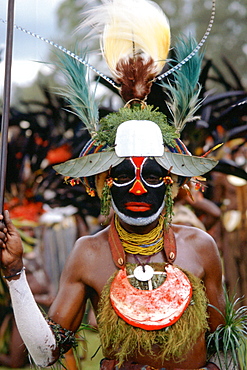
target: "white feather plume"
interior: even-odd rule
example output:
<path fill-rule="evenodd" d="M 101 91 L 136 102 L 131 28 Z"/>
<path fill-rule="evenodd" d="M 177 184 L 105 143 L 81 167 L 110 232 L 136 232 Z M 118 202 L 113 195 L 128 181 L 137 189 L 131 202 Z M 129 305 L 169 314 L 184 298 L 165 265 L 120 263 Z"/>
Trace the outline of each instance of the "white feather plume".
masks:
<path fill-rule="evenodd" d="M 102 52 L 110 69 L 115 77 L 117 74 L 116 67 L 119 60 L 123 58 L 135 57 L 141 53 L 143 57 L 147 59 L 151 57 L 154 61 L 157 74 L 160 72 L 165 64 L 170 45 L 170 30 L 167 18 L 159 6 L 153 2 L 148 0 L 103 0 L 101 5 L 89 11 L 86 21 L 82 23 L 82 27 L 89 24 L 93 26 L 99 27 L 102 34 L 101 44 Z"/>

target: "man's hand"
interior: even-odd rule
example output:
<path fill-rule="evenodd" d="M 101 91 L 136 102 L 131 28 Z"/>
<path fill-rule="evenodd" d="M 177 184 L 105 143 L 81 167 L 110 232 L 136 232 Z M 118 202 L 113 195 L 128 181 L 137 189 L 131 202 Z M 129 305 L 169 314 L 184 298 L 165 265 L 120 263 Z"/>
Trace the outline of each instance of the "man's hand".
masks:
<path fill-rule="evenodd" d="M 3 268 L 5 276 L 10 276 L 14 275 L 22 269 L 23 265 L 22 259 L 23 253 L 22 241 L 16 229 L 12 223 L 9 216 L 9 212 L 5 210 L 4 215 L 0 215 L 0 256 L 1 268 Z"/>

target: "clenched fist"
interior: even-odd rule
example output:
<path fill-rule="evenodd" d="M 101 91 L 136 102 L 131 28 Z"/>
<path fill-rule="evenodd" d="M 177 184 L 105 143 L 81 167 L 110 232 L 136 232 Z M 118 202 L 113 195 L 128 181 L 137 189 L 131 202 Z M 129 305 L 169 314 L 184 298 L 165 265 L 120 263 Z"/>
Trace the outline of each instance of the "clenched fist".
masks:
<path fill-rule="evenodd" d="M 0 215 L 0 257 L 1 267 L 4 271 L 4 275 L 8 277 L 14 275 L 22 269 L 23 265 L 22 257 L 23 255 L 23 251 L 22 242 L 18 232 L 15 227 L 12 223 L 9 216 L 9 212 L 5 210 L 4 215 Z"/>

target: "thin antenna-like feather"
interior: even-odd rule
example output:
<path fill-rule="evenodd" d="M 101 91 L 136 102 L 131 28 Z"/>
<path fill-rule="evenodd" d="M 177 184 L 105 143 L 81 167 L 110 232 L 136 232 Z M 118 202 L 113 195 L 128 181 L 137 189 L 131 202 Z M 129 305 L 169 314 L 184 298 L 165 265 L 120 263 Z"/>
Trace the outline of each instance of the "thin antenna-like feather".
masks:
<path fill-rule="evenodd" d="M 199 117 L 194 117 L 195 113 L 200 106 L 199 96 L 201 88 L 198 83 L 201 68 L 202 56 L 198 53 L 178 70 L 174 71 L 174 83 L 169 82 L 168 84 L 162 82 L 162 86 L 166 89 L 170 100 L 167 104 L 170 111 L 173 117 L 173 124 L 178 132 L 182 131 L 187 122 L 197 119 Z M 185 56 L 189 54 L 191 50 L 193 50 L 197 42 L 191 37 L 186 40 L 180 38 L 175 48 L 175 54 L 176 58 L 175 62 L 183 60 Z"/>
<path fill-rule="evenodd" d="M 163 73 L 156 78 L 156 80 L 161 80 L 178 70 L 191 59 L 193 58 L 195 54 L 199 51 L 207 39 L 211 31 L 214 22 L 216 5 L 216 0 L 212 0 L 211 15 L 209 23 L 207 28 L 201 40 L 195 48 L 177 64 L 164 73 Z"/>
<path fill-rule="evenodd" d="M 14 28 L 20 31 L 47 43 L 48 44 L 53 47 L 68 55 L 72 58 L 76 60 L 86 66 L 86 67 L 94 72 L 113 86 L 114 88 L 119 89 L 119 86 L 110 78 L 98 70 L 96 68 L 81 57 L 62 46 L 42 36 L 17 25 L 14 25 Z M 7 24 L 7 21 L 1 18 L 0 17 L 0 22 Z"/>
<path fill-rule="evenodd" d="M 67 82 L 66 87 L 62 91 L 63 95 L 68 101 L 73 110 L 86 126 L 92 137 L 98 131 L 98 106 L 96 102 L 95 96 L 95 92 L 90 91 L 89 78 L 87 67 L 76 60 L 71 58 L 66 54 L 57 55 L 61 65 L 61 69 L 65 76 Z M 86 56 L 83 56 L 84 61 Z"/>

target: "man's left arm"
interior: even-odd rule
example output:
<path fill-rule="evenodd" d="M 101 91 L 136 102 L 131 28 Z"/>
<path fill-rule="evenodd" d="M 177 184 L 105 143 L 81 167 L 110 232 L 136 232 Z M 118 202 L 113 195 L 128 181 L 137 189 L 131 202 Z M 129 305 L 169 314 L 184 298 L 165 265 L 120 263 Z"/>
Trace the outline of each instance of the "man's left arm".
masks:
<path fill-rule="evenodd" d="M 214 332 L 220 323 L 224 325 L 225 321 L 224 317 L 225 313 L 225 300 L 223 288 L 223 284 L 222 265 L 221 260 L 217 246 L 213 238 L 209 235 L 207 235 L 207 239 L 205 242 L 204 247 L 202 252 L 203 256 L 204 272 L 204 283 L 206 290 L 206 292 L 209 303 L 208 307 L 210 331 Z"/>

